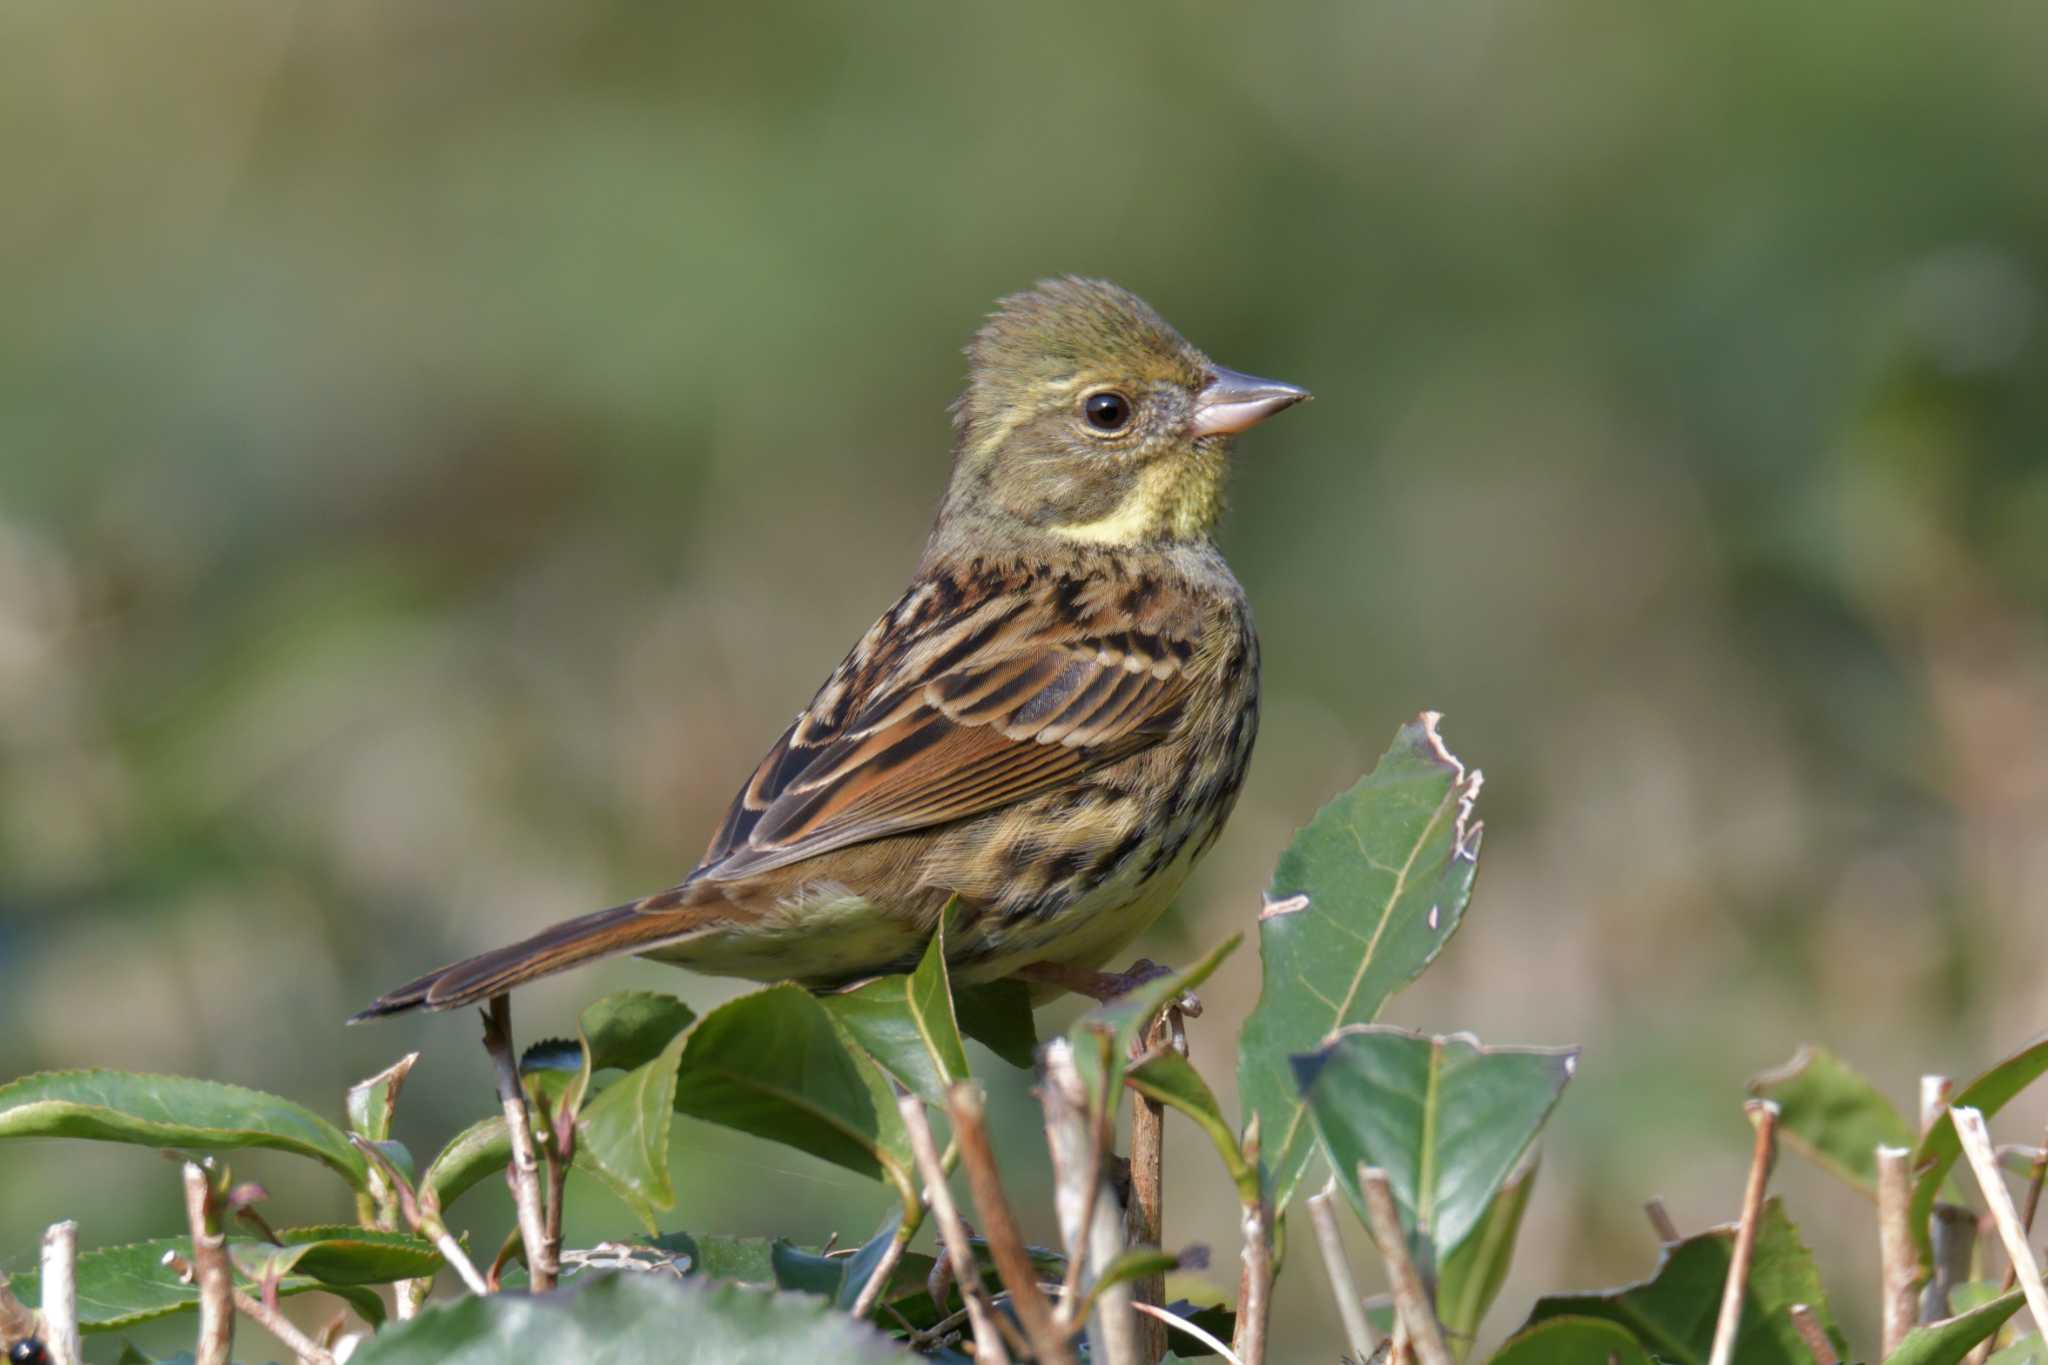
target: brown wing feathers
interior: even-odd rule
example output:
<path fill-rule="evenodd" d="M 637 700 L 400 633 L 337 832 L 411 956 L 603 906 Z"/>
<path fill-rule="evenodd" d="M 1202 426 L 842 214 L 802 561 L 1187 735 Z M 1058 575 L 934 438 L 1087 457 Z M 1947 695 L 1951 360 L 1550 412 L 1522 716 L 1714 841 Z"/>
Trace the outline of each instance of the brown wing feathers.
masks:
<path fill-rule="evenodd" d="M 729 884 L 860 842 L 949 823 L 1030 798 L 1082 773 L 1137 752 L 1165 737 L 1181 714 L 1193 641 L 1171 631 L 1132 631 L 1129 613 L 1090 610 L 1070 575 L 1033 578 L 1022 573 L 948 575 L 943 571 L 913 587 L 866 636 L 759 765 L 684 888 L 551 927 L 527 940 L 430 974 L 380 999 L 359 1018 L 416 1007 L 445 1008 L 472 1002 L 588 959 L 672 941 L 733 911 L 723 897 L 697 911 L 683 905 L 686 887 L 707 881 Z"/>

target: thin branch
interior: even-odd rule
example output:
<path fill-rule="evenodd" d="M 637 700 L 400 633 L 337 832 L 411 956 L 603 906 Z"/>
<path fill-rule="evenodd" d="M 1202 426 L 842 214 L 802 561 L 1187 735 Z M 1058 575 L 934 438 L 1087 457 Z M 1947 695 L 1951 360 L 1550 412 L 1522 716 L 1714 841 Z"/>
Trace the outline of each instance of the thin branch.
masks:
<path fill-rule="evenodd" d="M 1919 1099 L 1920 1107 L 1920 1136 L 1924 1138 L 1948 1107 L 1950 1097 L 1954 1091 L 1952 1077 L 1936 1074 L 1924 1074 L 1920 1079 Z"/>
<path fill-rule="evenodd" d="M 1840 1365 L 1839 1357 L 1820 1322 L 1807 1304 L 1799 1303 L 1790 1306 L 1789 1315 L 1815 1365 Z"/>
<path fill-rule="evenodd" d="M 1106 1097 L 1091 1105 L 1067 1041 L 1058 1038 L 1044 1048 L 1040 1094 L 1054 1169 L 1056 1205 L 1067 1255 L 1083 1260 L 1086 1283 L 1070 1278 L 1082 1291 L 1091 1286 L 1123 1248 L 1122 1228 L 1103 1174 L 1103 1116 L 1110 1106 Z M 1106 1365 L 1133 1365 L 1136 1358 L 1135 1318 L 1128 1284 L 1117 1284 L 1096 1297 L 1088 1326 L 1091 1359 Z M 1061 1303 L 1063 1322 L 1082 1300 Z"/>
<path fill-rule="evenodd" d="M 2030 1236 L 2044 1187 L 2044 1177 L 2048 1177 L 2048 1134 L 2044 1134 L 2042 1146 L 2037 1149 L 2031 1164 L 2028 1184 L 2021 1212 L 2022 1229 Z M 2009 1261 L 2000 1292 L 2010 1291 L 2016 1284 L 2017 1269 Z"/>
<path fill-rule="evenodd" d="M 1228 1345 L 1201 1327 L 1161 1307 L 1148 1304 L 1133 1304 L 1136 1311 L 1161 1322 L 1188 1335 L 1205 1346 L 1231 1365 L 1247 1365 L 1232 1350 Z"/>
<path fill-rule="evenodd" d="M 1775 1130 L 1780 1109 L 1774 1101 L 1750 1099 L 1744 1107 L 1756 1133 L 1742 1210 L 1719 1312 L 1708 1365 L 1731 1365 L 1738 1333 L 1745 1289 L 1775 1150 Z"/>
<path fill-rule="evenodd" d="M 1132 1090 L 1129 1154 L 1132 1190 L 1126 1213 L 1126 1244 L 1132 1246 L 1163 1246 L 1164 1105 Z M 1166 1325 L 1147 1315 L 1136 1321 L 1136 1344 L 1140 1365 L 1154 1365 L 1168 1350 Z M 1163 1274 L 1151 1274 L 1133 1282 L 1133 1303 L 1161 1306 L 1165 1299 Z"/>
<path fill-rule="evenodd" d="M 512 1154 L 510 1173 L 531 1287 L 536 1293 L 553 1289 L 557 1271 L 556 1250 L 549 1244 L 530 1116 L 513 1046 L 508 995 L 494 995 L 485 1014 L 484 1045 L 495 1066 L 498 1091 L 507 1127 Z"/>
<path fill-rule="evenodd" d="M 1113 1126 L 1112 1097 L 1105 1090 L 1098 1105 L 1090 1106 L 1080 1099 L 1080 1111 L 1093 1118 L 1091 1152 L 1087 1159 L 1087 1168 L 1091 1173 L 1100 1171 L 1111 1155 L 1114 1135 Z M 1062 1321 L 1072 1320 L 1077 1314 L 1081 1295 L 1081 1278 L 1089 1259 L 1069 1245 L 1067 1264 L 1058 1300 L 1058 1312 Z M 1085 1229 L 1093 1229 L 1098 1199 L 1107 1182 L 1091 1178 L 1086 1182 L 1076 1226 Z M 1109 1060 L 1107 1036 L 1095 1039 L 1101 1049 L 1104 1064 Z M 1084 1093 L 1076 1071 L 1074 1084 L 1077 1093 Z M 1071 1054 L 1063 1053 L 1067 1064 L 1071 1066 Z"/>
<path fill-rule="evenodd" d="M 43 1239 L 41 1293 L 42 1340 L 51 1365 L 84 1365 L 77 1309 L 76 1278 L 77 1224 L 66 1219 L 50 1226 Z"/>
<path fill-rule="evenodd" d="M 958 1081 L 947 1090 L 946 1103 L 955 1138 L 992 1259 L 1033 1352 L 1042 1365 L 1051 1365 L 1074 1358 L 1066 1333 L 1056 1324 L 1051 1302 L 1039 1287 L 1037 1274 L 1000 1177 L 987 1132 L 983 1095 L 974 1082 Z"/>
<path fill-rule="evenodd" d="M 870 1313 L 890 1282 L 908 1244 L 921 1225 L 924 1205 L 920 1204 L 915 1219 L 907 1214 L 888 1216 L 896 1222 L 895 1235 L 858 1295 L 850 1312 L 855 1319 L 864 1319 Z"/>
<path fill-rule="evenodd" d="M 263 1328 L 285 1345 L 303 1365 L 337 1365 L 334 1354 L 306 1335 L 282 1312 L 238 1288 L 231 1288 L 230 1300 L 233 1307 Z M 167 1252 L 161 1260 L 184 1280 L 193 1280 L 196 1274 L 193 1264 L 174 1252 Z"/>
<path fill-rule="evenodd" d="M 2004 1181 L 1980 1110 L 1969 1107 L 1951 1108 L 1954 1126 L 1970 1164 L 1983 1191 L 1987 1205 L 2018 1278 L 2038 1331 L 2048 1340 L 2048 1287 L 2043 1284 L 2042 1272 Z"/>
<path fill-rule="evenodd" d="M 1242 1238 L 1241 1269 L 1233 1347 L 1247 1365 L 1263 1365 L 1270 1309 L 1270 1295 L 1274 1277 L 1272 1212 L 1261 1179 L 1258 1199 L 1240 1204 Z M 1260 1118 L 1255 1112 L 1246 1129 L 1240 1150 L 1250 1169 L 1260 1170 Z"/>
<path fill-rule="evenodd" d="M 1919 1320 L 1923 1325 L 1952 1315 L 1954 1290 L 1973 1280 L 1979 1217 L 1973 1209 L 1938 1201 L 1932 1211 L 1928 1232 L 1933 1265 L 1920 1301 Z"/>
<path fill-rule="evenodd" d="M 489 1285 L 440 1217 L 435 1200 L 420 1200 L 411 1184 L 377 1145 L 351 1132 L 348 1140 L 365 1156 L 373 1171 L 379 1172 L 388 1189 L 394 1191 L 399 1212 L 411 1231 L 430 1239 L 473 1294 L 484 1295 L 491 1292 Z M 406 1309 L 410 1295 L 401 1289 L 398 1299 L 401 1319 L 412 1316 Z M 424 1281 L 426 1288 L 431 1288 L 431 1277 Z M 424 1289 L 418 1293 L 418 1300 L 426 1297 Z"/>
<path fill-rule="evenodd" d="M 1398 1320 L 1407 1327 L 1408 1339 L 1422 1365 L 1454 1365 L 1454 1360 L 1445 1343 L 1431 1301 L 1409 1252 L 1386 1171 L 1361 1164 L 1358 1174 L 1359 1185 L 1367 1207 L 1369 1228 L 1386 1264 Z"/>
<path fill-rule="evenodd" d="M 1881 1145 L 1875 1148 L 1880 1250 L 1881 1357 L 1891 1357 L 1919 1317 L 1917 1287 L 1922 1277 L 1917 1248 L 1911 1233 L 1910 1210 L 1911 1188 L 1911 1149 Z"/>
<path fill-rule="evenodd" d="M 224 1235 L 218 1231 L 212 1207 L 212 1191 L 208 1172 L 194 1162 L 183 1164 L 185 1199 L 193 1248 L 193 1278 L 200 1295 L 200 1327 L 194 1355 L 196 1365 L 229 1365 L 234 1327 L 232 1272 L 227 1259 Z"/>
<path fill-rule="evenodd" d="M 920 1098 L 907 1094 L 899 1097 L 898 1106 L 910 1138 L 912 1152 L 926 1186 L 925 1195 L 943 1233 L 944 1249 L 951 1259 L 961 1295 L 971 1316 L 976 1360 L 1008 1365 L 1009 1357 L 969 1245 L 968 1236 L 952 1197 Z"/>
<path fill-rule="evenodd" d="M 1661 1197 L 1654 1196 L 1645 1202 L 1644 1209 L 1647 1217 L 1662 1244 L 1673 1244 L 1683 1240 L 1682 1235 L 1672 1219 Z"/>
<path fill-rule="evenodd" d="M 1333 1176 L 1320 1192 L 1307 1198 L 1306 1203 L 1325 1265 L 1333 1296 L 1336 1300 L 1350 1350 L 1356 1360 L 1365 1361 L 1373 1351 L 1373 1336 L 1342 1241 L 1341 1233 L 1333 1205 L 1336 1194 L 1336 1183 Z"/>

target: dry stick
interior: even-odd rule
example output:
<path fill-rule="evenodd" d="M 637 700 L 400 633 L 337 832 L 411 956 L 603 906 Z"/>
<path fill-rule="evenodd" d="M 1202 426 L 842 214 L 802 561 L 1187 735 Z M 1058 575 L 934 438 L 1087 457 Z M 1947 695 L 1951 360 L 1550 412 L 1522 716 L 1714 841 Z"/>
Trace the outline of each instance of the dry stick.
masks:
<path fill-rule="evenodd" d="M 335 1365 L 336 1356 L 304 1333 L 280 1311 L 238 1288 L 233 1288 L 229 1299 L 233 1307 L 272 1334 L 291 1351 L 296 1359 L 308 1365 Z M 192 1264 L 175 1252 L 166 1252 L 161 1261 L 185 1281 L 193 1281 L 196 1273 Z"/>
<path fill-rule="evenodd" d="M 1129 1150 L 1132 1196 L 1126 1212 L 1126 1243 L 1131 1246 L 1163 1246 L 1163 1161 L 1164 1105 L 1132 1091 Z M 1136 1322 L 1136 1341 L 1140 1365 L 1151 1365 L 1162 1358 L 1168 1348 L 1166 1325 L 1146 1315 Z M 1133 1282 L 1133 1303 L 1164 1304 L 1164 1274 L 1151 1274 Z M 1148 1033 L 1148 1038 L 1163 1041 L 1171 1032 L 1164 1013 Z"/>
<path fill-rule="evenodd" d="M 1963 1150 L 1978 1180 L 2010 1260 L 2015 1268 L 2031 1313 L 2044 1340 L 2048 1340 L 2048 1286 L 2044 1286 L 2042 1273 L 1997 1165 L 1997 1160 L 1980 1110 L 1961 1106 L 1950 1111 Z"/>
<path fill-rule="evenodd" d="M 1877 1190 L 1880 1250 L 1881 1356 L 1890 1357 L 1915 1324 L 1918 1314 L 1917 1287 L 1922 1273 L 1910 1223 L 1911 1177 L 1911 1149 L 1879 1145 L 1876 1149 Z"/>
<path fill-rule="evenodd" d="M 1661 1198 L 1653 1196 L 1645 1202 L 1644 1210 L 1661 1243 L 1669 1245 L 1683 1240 L 1682 1235 L 1671 1218 L 1668 1211 Z"/>
<path fill-rule="evenodd" d="M 1925 1074 L 1920 1079 L 1920 1136 L 1924 1138 L 1948 1107 L 1950 1097 L 1953 1091 L 1953 1080 L 1949 1077 L 1937 1074 Z"/>
<path fill-rule="evenodd" d="M 491 1293 L 489 1285 L 440 1217 L 437 1200 L 431 1197 L 422 1202 L 408 1180 L 396 1168 L 380 1148 L 351 1132 L 349 1140 L 395 1192 L 399 1211 L 410 1230 L 431 1240 L 472 1293 L 481 1296 Z M 409 1296 L 401 1285 L 399 1296 L 402 1318 L 412 1315 L 403 1311 Z M 425 1281 L 404 1281 L 432 1286 L 429 1276 Z"/>
<path fill-rule="evenodd" d="M 884 1227 L 891 1220 L 896 1220 L 896 1232 L 853 1304 L 850 1314 L 856 1319 L 864 1319 L 879 1300 L 891 1279 L 909 1242 L 921 1225 L 922 1204 L 917 1217 L 892 1214 L 885 1218 Z"/>
<path fill-rule="evenodd" d="M 1708 1365 L 1731 1365 L 1738 1333 L 1745 1288 L 1773 1158 L 1779 1105 L 1769 1100 L 1749 1100 L 1744 1107 L 1755 1131 L 1752 1159 L 1741 1213 Z"/>
<path fill-rule="evenodd" d="M 1056 1324 L 1051 1302 L 1043 1292 L 997 1168 L 986 1128 L 984 1099 L 977 1084 L 959 1080 L 948 1089 L 946 1100 L 953 1131 L 992 1260 L 1033 1352 L 1043 1365 L 1074 1359 L 1066 1335 Z"/>
<path fill-rule="evenodd" d="M 1403 1324 L 1421 1365 L 1455 1365 L 1445 1343 L 1431 1301 L 1409 1253 L 1386 1171 L 1361 1164 L 1358 1174 L 1359 1185 L 1367 1207 L 1369 1228 L 1386 1264 L 1398 1320 Z"/>
<path fill-rule="evenodd" d="M 75 1221 L 65 1220 L 52 1225 L 46 1232 L 42 1244 L 41 1314 L 42 1318 L 42 1340 L 52 1365 L 84 1365 L 77 1309 L 76 1283 L 77 1227 Z"/>
<path fill-rule="evenodd" d="M 508 995 L 501 994 L 491 997 L 485 1016 L 484 1045 L 495 1065 L 498 1088 L 512 1152 L 510 1171 L 531 1288 L 538 1293 L 554 1288 L 559 1258 L 548 1240 L 536 1156 L 528 1108 L 512 1045 Z"/>
<path fill-rule="evenodd" d="M 1789 1314 L 1815 1365 L 1840 1365 L 1839 1359 L 1824 1329 L 1808 1305 L 1799 1303 L 1790 1306 Z"/>
<path fill-rule="evenodd" d="M 233 1337 L 232 1273 L 228 1263 L 224 1236 L 216 1230 L 208 1172 L 194 1162 L 186 1162 L 183 1167 L 186 1208 L 193 1246 L 193 1278 L 200 1295 L 200 1325 L 194 1365 L 228 1365 Z"/>
<path fill-rule="evenodd" d="M 1263 1365 L 1269 1321 L 1270 1297 L 1274 1276 L 1272 1211 L 1265 1199 L 1263 1179 L 1256 1199 L 1241 1204 L 1242 1263 L 1233 1346 L 1246 1365 Z M 1260 1170 L 1260 1118 L 1255 1112 L 1246 1128 L 1241 1152 L 1251 1170 Z"/>
<path fill-rule="evenodd" d="M 2044 1177 L 2048 1177 L 2048 1133 L 2044 1133 L 2043 1145 L 2037 1149 L 2031 1165 L 2028 1185 L 2021 1213 L 2022 1228 L 2030 1235 L 2044 1187 Z M 2015 1286 L 2017 1269 L 2009 1262 L 2000 1292 L 2008 1291 Z"/>
<path fill-rule="evenodd" d="M 1359 1361 L 1369 1360 L 1373 1349 L 1373 1336 L 1342 1241 L 1341 1232 L 1333 1206 L 1337 1184 L 1333 1176 L 1320 1192 L 1307 1198 L 1306 1203 L 1352 1355 Z"/>
<path fill-rule="evenodd" d="M 1225 1343 L 1201 1327 L 1162 1308 L 1154 1305 L 1133 1303 L 1133 1307 L 1138 1312 L 1170 1329 L 1177 1329 L 1192 1337 L 1231 1365 L 1246 1365 L 1239 1356 Z"/>
<path fill-rule="evenodd" d="M 926 1187 L 925 1195 L 942 1231 L 944 1250 L 952 1262 L 958 1287 L 968 1310 L 973 1331 L 976 1360 L 1008 1365 L 1010 1359 L 974 1260 L 967 1233 L 951 1195 L 921 1100 L 913 1094 L 900 1095 L 898 1105 L 910 1139 L 912 1152 Z"/>
<path fill-rule="evenodd" d="M 1092 1123 L 1087 1094 L 1066 1039 L 1055 1039 L 1044 1048 L 1041 1096 L 1054 1171 L 1056 1203 L 1066 1254 L 1084 1261 L 1089 1289 L 1122 1249 L 1122 1230 L 1113 1197 L 1104 1192 L 1102 1125 Z M 1136 1359 L 1136 1320 L 1129 1284 L 1117 1284 L 1093 1296 L 1088 1325 L 1091 1358 L 1105 1365 L 1133 1365 Z M 1105 1100 L 1100 1107 L 1106 1113 L 1111 1100 Z M 1085 1293 L 1075 1303 L 1089 1300 Z"/>

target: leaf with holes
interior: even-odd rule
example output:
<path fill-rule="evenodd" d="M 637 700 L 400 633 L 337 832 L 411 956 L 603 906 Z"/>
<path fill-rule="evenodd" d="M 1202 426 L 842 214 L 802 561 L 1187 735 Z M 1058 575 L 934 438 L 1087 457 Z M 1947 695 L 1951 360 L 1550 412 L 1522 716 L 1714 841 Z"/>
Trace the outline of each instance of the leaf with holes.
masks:
<path fill-rule="evenodd" d="M 1462 920 L 1477 866 L 1481 827 L 1470 815 L 1482 781 L 1448 752 L 1438 735 L 1436 714 L 1428 712 L 1401 730 L 1372 773 L 1326 807 L 1295 838 L 1276 868 L 1259 921 L 1262 985 L 1259 1002 L 1240 1035 L 1239 1087 L 1248 1114 L 1257 1114 L 1276 1210 L 1288 1204 L 1314 1147 L 1312 1128 L 1289 1059 L 1317 1048 L 1336 1028 L 1372 1022 L 1388 999 L 1415 978 L 1434 958 Z"/>

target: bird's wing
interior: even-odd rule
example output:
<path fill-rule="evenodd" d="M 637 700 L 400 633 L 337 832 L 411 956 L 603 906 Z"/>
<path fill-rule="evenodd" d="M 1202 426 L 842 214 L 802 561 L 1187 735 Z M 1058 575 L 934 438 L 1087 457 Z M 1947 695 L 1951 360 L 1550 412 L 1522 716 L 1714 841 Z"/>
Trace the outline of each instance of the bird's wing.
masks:
<path fill-rule="evenodd" d="M 1171 730 L 1186 701 L 1192 631 L 1141 631 L 1083 581 L 1067 577 L 964 586 L 949 579 L 917 585 L 881 619 L 769 753 L 735 801 L 695 877 L 726 881 L 778 868 L 832 849 L 959 820 L 1027 798 L 1155 744 Z"/>

